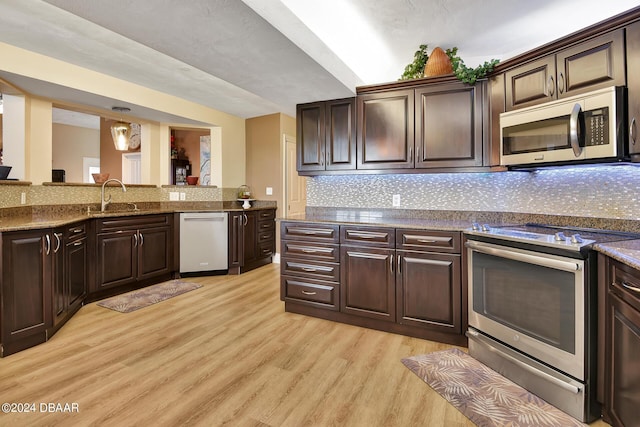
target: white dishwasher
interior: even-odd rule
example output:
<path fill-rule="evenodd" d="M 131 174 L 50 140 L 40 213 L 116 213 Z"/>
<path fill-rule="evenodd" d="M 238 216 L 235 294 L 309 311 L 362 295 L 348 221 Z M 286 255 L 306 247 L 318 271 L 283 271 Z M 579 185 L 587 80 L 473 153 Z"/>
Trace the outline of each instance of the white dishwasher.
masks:
<path fill-rule="evenodd" d="M 180 273 L 198 273 L 202 274 L 219 272 L 228 269 L 228 212 L 189 212 L 180 214 Z"/>

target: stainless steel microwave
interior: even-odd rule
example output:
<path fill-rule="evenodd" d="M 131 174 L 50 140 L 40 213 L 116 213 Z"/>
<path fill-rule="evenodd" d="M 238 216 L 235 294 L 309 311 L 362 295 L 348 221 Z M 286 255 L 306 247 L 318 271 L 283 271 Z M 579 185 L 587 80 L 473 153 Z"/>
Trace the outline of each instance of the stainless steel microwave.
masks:
<path fill-rule="evenodd" d="M 504 166 L 526 166 L 605 162 L 624 160 L 627 153 L 625 146 L 625 115 L 626 95 L 623 86 L 607 88 L 534 106 L 500 114 L 500 164 Z"/>

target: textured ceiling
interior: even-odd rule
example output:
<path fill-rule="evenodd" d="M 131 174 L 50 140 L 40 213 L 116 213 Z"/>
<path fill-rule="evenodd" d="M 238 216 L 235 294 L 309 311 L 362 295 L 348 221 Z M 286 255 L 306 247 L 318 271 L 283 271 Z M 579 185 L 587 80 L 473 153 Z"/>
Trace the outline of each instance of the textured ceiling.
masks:
<path fill-rule="evenodd" d="M 428 43 L 430 48 L 458 46 L 461 57 L 471 66 L 493 58 L 506 59 L 633 7 L 638 3 L 628 0 L 604 2 L 592 0 L 434 0 L 430 1 L 408 0 L 187 0 L 24 0 L 20 1 L 0 1 L 0 41 L 62 60 L 245 118 L 280 112 L 295 116 L 296 103 L 352 96 L 356 86 L 397 80 L 421 43 Z M 63 88 L 4 72 L 0 60 L 0 77 L 37 94 L 101 108 L 118 100 L 95 99 L 91 94 L 67 92 Z M 168 119 L 162 113 L 149 110 L 135 113 L 139 117 L 160 121 Z"/>

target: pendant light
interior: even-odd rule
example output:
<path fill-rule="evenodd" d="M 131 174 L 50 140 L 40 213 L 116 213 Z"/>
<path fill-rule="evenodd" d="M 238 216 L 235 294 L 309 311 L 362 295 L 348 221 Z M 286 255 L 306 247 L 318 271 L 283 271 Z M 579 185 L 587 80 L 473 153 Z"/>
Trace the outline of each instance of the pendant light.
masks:
<path fill-rule="evenodd" d="M 111 133 L 116 150 L 121 151 L 127 151 L 129 147 L 129 140 L 131 133 L 131 127 L 129 123 L 123 122 L 121 118 L 119 121 L 114 122 L 111 126 Z M 117 107 L 116 106 L 112 107 L 112 111 L 117 111 L 121 113 L 130 111 L 130 109 L 126 107 Z"/>

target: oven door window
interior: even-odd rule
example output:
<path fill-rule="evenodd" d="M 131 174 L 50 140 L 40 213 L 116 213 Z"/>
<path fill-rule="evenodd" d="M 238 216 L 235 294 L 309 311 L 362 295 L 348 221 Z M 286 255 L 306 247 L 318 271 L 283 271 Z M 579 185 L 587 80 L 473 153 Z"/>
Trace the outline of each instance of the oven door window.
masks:
<path fill-rule="evenodd" d="M 568 115 L 506 127 L 502 129 L 503 137 L 503 155 L 542 152 L 565 149 L 571 149 L 570 138 L 570 116 Z"/>
<path fill-rule="evenodd" d="M 575 287 L 576 279 L 574 273 L 554 269 L 482 253 L 473 252 L 473 311 L 502 325 L 571 354 L 575 354 L 576 296 Z"/>

